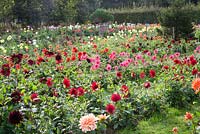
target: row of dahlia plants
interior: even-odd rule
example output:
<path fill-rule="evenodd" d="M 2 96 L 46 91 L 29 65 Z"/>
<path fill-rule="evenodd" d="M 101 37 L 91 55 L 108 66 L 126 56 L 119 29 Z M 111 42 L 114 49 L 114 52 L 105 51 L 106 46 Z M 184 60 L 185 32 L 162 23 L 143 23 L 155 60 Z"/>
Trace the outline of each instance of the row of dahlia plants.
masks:
<path fill-rule="evenodd" d="M 190 93 L 193 93 L 190 86 L 191 79 L 200 75 L 199 69 L 200 49 L 195 39 L 181 40 L 166 39 L 157 35 L 155 29 L 160 25 L 151 25 L 147 27 L 146 25 L 119 25 L 113 24 L 111 28 L 115 29 L 112 35 L 103 37 L 98 35 L 82 36 L 75 34 L 69 34 L 69 30 L 77 29 L 84 30 L 96 26 L 71 26 L 45 27 L 38 29 L 33 29 L 29 27 L 15 31 L 9 31 L 0 38 L 0 49 L 1 51 L 0 60 L 0 133 L 88 133 L 113 133 L 118 130 L 128 126 L 135 127 L 141 119 L 150 117 L 154 112 L 161 112 L 174 101 L 173 97 L 180 97 L 176 94 L 170 94 L 177 86 L 189 88 Z M 186 93 L 188 104 L 199 97 L 195 95 L 189 97 Z"/>

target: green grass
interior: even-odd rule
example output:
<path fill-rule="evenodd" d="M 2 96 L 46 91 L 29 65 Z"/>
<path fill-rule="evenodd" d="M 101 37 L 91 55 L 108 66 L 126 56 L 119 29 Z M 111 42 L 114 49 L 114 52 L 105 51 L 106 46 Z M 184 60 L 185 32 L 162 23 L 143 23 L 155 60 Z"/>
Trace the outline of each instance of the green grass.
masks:
<path fill-rule="evenodd" d="M 180 134 L 191 134 L 192 130 L 192 129 L 187 126 L 185 121 L 184 120 L 184 116 L 187 111 L 192 113 L 198 110 L 200 110 L 194 107 L 188 110 L 181 110 L 173 108 L 168 108 L 165 114 L 156 114 L 149 119 L 147 120 L 140 121 L 139 125 L 137 126 L 136 130 L 134 130 L 131 128 L 127 128 L 117 133 L 120 134 L 173 134 L 171 130 L 172 130 L 173 127 L 178 127 L 179 133 Z"/>

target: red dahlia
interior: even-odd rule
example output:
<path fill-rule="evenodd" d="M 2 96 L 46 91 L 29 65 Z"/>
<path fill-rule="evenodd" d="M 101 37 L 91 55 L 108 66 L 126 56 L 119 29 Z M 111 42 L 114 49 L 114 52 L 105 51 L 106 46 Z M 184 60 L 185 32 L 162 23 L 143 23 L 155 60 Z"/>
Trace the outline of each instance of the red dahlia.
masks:
<path fill-rule="evenodd" d="M 70 80 L 68 78 L 64 78 L 63 83 L 65 86 L 65 88 L 69 88 L 70 86 Z"/>
<path fill-rule="evenodd" d="M 162 67 L 167 70 L 168 68 L 169 70 L 169 66 L 166 65 Z"/>
<path fill-rule="evenodd" d="M 106 107 L 106 111 L 110 114 L 114 114 L 115 110 L 115 106 L 112 104 L 108 104 Z"/>
<path fill-rule="evenodd" d="M 117 93 L 113 93 L 115 94 L 112 94 L 111 99 L 113 102 L 117 102 L 117 101 L 121 100 L 121 96 Z"/>
<path fill-rule="evenodd" d="M 52 78 L 47 78 L 47 79 L 46 83 L 48 87 L 52 87 L 53 83 Z"/>
<path fill-rule="evenodd" d="M 77 89 L 78 93 L 78 96 L 83 96 L 85 92 L 85 91 L 82 87 L 78 87 Z"/>
<path fill-rule="evenodd" d="M 82 87 L 77 87 L 79 88 L 72 88 L 69 90 L 69 94 L 73 97 L 77 97 L 82 96 L 84 95 L 85 91 Z"/>
<path fill-rule="evenodd" d="M 141 72 L 140 75 L 141 80 L 142 79 L 146 76 L 145 73 L 146 72 Z"/>
<path fill-rule="evenodd" d="M 198 74 L 198 69 L 193 69 L 192 71 L 192 75 L 194 75 Z"/>
<path fill-rule="evenodd" d="M 69 90 L 69 94 L 74 97 L 76 97 L 78 93 L 76 88 L 72 88 Z"/>
<path fill-rule="evenodd" d="M 156 71 L 154 70 L 150 70 L 149 72 L 149 76 L 152 78 L 154 78 L 156 75 Z"/>
<path fill-rule="evenodd" d="M 40 98 L 39 98 L 37 93 L 32 93 L 30 97 L 30 99 L 33 100 L 31 101 L 36 103 L 40 101 Z"/>
<path fill-rule="evenodd" d="M 126 85 L 122 85 L 121 89 L 123 93 L 124 92 L 128 92 L 129 90 L 127 86 Z"/>

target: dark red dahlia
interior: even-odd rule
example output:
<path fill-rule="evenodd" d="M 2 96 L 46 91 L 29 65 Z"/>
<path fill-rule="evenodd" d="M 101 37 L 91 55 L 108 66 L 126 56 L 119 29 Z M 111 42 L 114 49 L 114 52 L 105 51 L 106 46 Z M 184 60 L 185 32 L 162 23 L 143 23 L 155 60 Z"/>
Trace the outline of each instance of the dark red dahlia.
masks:
<path fill-rule="evenodd" d="M 10 68 L 9 64 L 5 64 L 3 65 L 2 66 L 2 67 L 0 71 L 1 74 L 5 76 L 9 76 L 11 71 L 10 72 Z"/>
<path fill-rule="evenodd" d="M 70 86 L 70 80 L 68 78 L 64 78 L 63 83 L 65 86 L 65 88 L 69 88 Z"/>
<path fill-rule="evenodd" d="M 115 107 L 113 104 L 107 104 L 106 109 L 106 111 L 110 114 L 114 114 L 116 108 Z"/>
<path fill-rule="evenodd" d="M 14 64 L 18 64 L 22 61 L 23 55 L 24 54 L 15 54 L 11 55 L 11 60 Z"/>
<path fill-rule="evenodd" d="M 16 90 L 18 91 L 15 91 L 11 94 L 12 102 L 16 103 L 20 101 L 21 101 L 21 97 L 22 93 L 21 95 L 20 91 Z"/>
<path fill-rule="evenodd" d="M 175 41 L 174 38 L 173 40 L 172 38 L 171 43 L 173 43 L 174 45 Z"/>
<path fill-rule="evenodd" d="M 31 60 L 28 60 L 28 64 L 32 66 L 33 65 L 35 64 L 35 61 Z"/>
<path fill-rule="evenodd" d="M 54 56 L 54 53 L 52 52 L 46 51 L 45 53 L 44 51 L 44 55 L 47 57 L 51 57 Z"/>
<path fill-rule="evenodd" d="M 121 100 L 121 98 L 120 94 L 116 93 L 114 93 L 113 95 L 112 93 L 111 100 L 114 102 L 116 102 Z"/>
<path fill-rule="evenodd" d="M 116 74 L 118 78 L 122 78 L 122 73 L 121 72 L 117 72 Z"/>
<path fill-rule="evenodd" d="M 12 125 L 16 125 L 22 122 L 23 118 L 23 116 L 21 112 L 17 111 L 14 111 L 10 112 L 8 119 L 9 123 L 14 124 Z"/>
<path fill-rule="evenodd" d="M 56 63 L 58 64 L 62 62 L 62 56 L 59 54 L 58 53 L 55 57 Z"/>
<path fill-rule="evenodd" d="M 41 77 L 39 81 L 44 84 L 48 81 L 47 80 L 44 76 L 42 79 Z"/>

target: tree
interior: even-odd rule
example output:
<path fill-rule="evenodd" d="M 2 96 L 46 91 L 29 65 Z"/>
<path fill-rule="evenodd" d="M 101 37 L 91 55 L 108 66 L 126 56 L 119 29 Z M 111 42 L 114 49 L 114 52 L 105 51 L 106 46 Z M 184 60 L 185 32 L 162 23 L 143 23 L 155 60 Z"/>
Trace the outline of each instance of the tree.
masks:
<path fill-rule="evenodd" d="M 6 22 L 7 21 L 11 21 L 12 17 L 13 19 L 12 14 L 12 8 L 14 5 L 14 0 L 0 0 L 0 21 Z"/>
<path fill-rule="evenodd" d="M 41 19 L 41 2 L 43 1 L 39 0 L 14 0 L 13 15 L 14 13 L 14 15 L 18 21 L 18 22 L 23 23 L 30 25 L 40 23 Z"/>
<path fill-rule="evenodd" d="M 97 9 L 101 7 L 102 1 L 103 0 L 80 0 L 77 5 L 76 7 L 77 7 L 78 16 L 77 17 L 77 21 L 81 23 L 83 23 L 87 21 L 88 19 L 89 21 L 89 15 Z"/>
<path fill-rule="evenodd" d="M 77 15 L 77 11 L 76 6 L 77 5 L 79 0 L 55 0 L 54 5 L 53 11 L 52 14 L 52 21 L 59 22 L 57 23 L 63 22 L 70 23 L 75 22 L 75 19 Z"/>
<path fill-rule="evenodd" d="M 180 0 L 175 0 L 175 1 L 171 7 L 167 9 L 162 10 L 160 15 L 159 18 L 160 23 L 164 30 L 166 34 L 171 35 L 173 30 L 172 30 L 174 27 L 175 37 L 177 38 L 181 37 L 185 37 L 189 35 L 193 31 L 192 27 L 192 17 L 193 17 L 191 13 L 192 10 L 190 6 L 185 6 L 184 2 L 186 1 Z"/>

